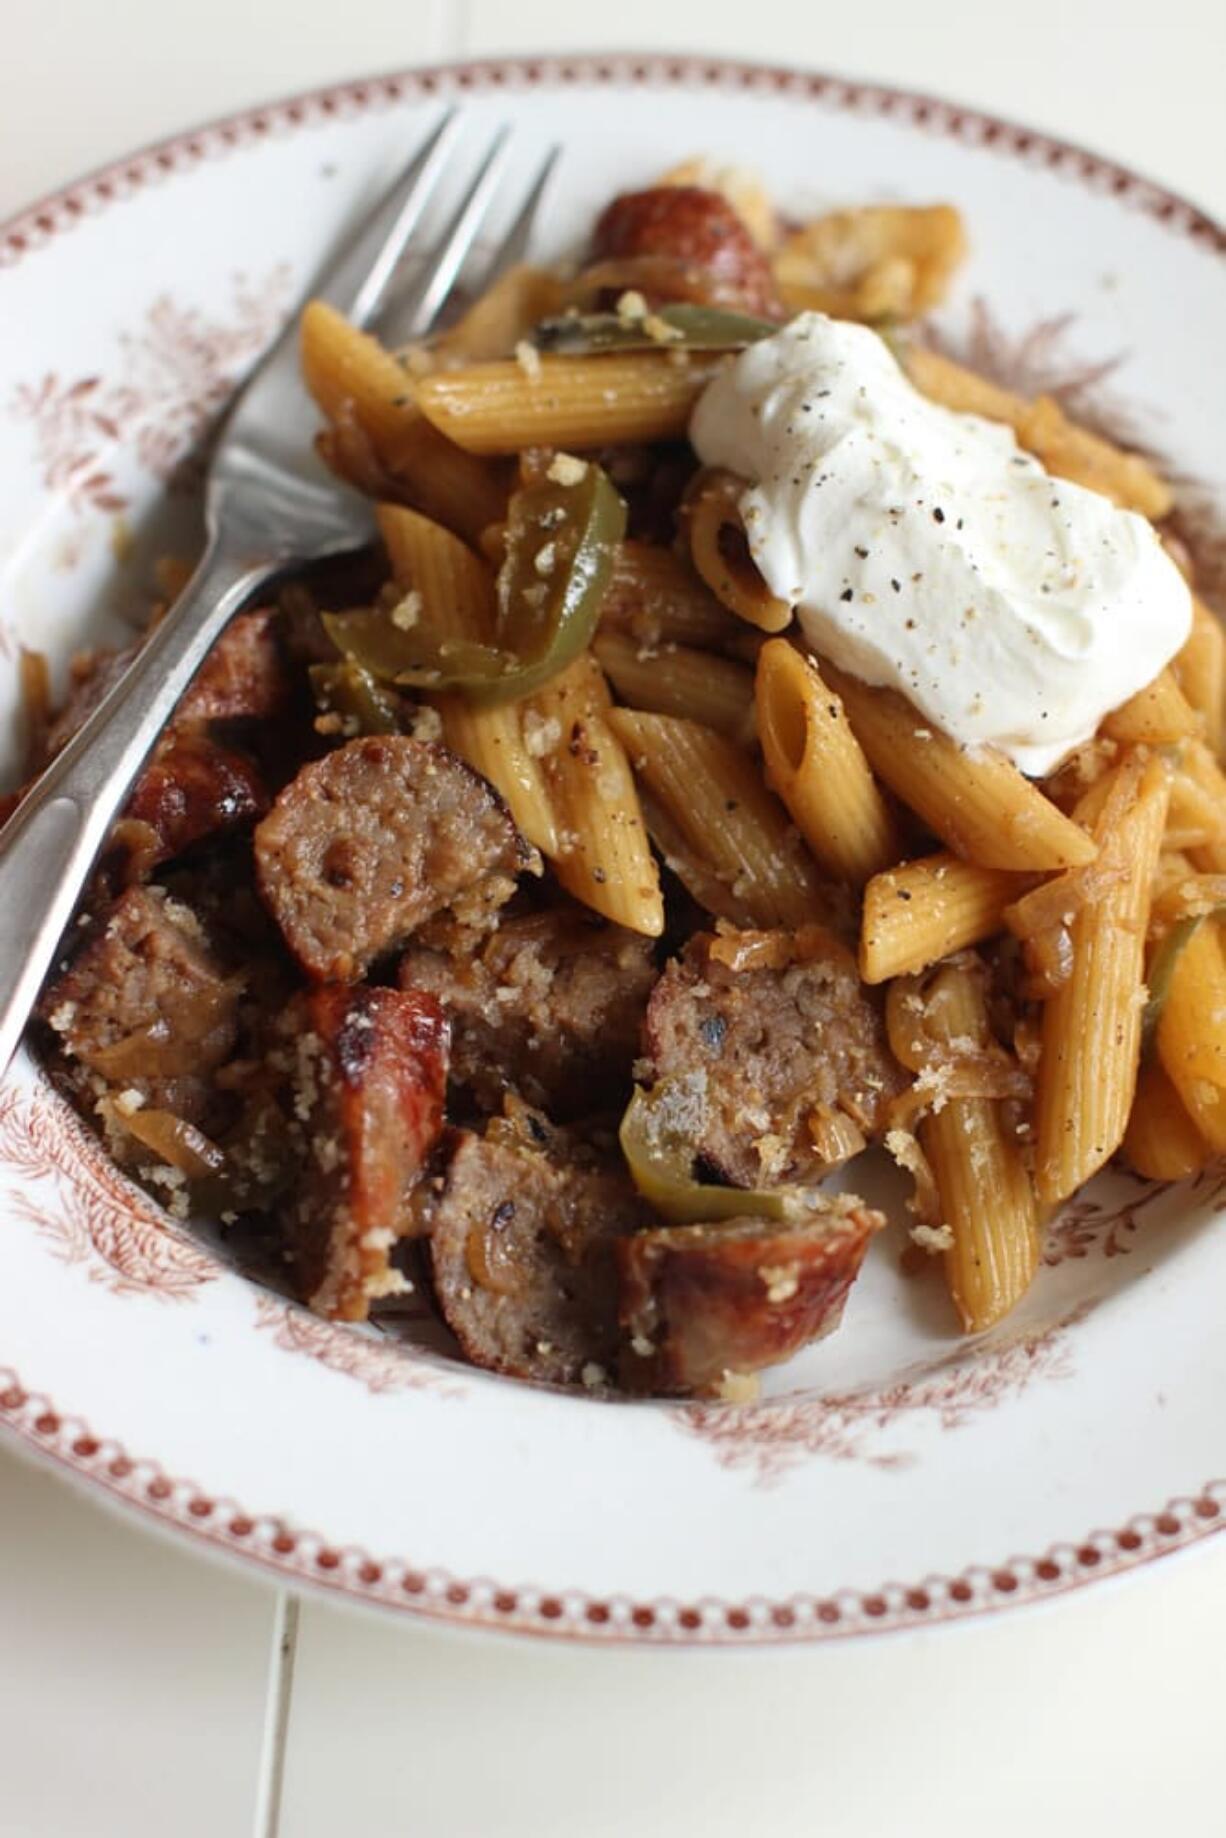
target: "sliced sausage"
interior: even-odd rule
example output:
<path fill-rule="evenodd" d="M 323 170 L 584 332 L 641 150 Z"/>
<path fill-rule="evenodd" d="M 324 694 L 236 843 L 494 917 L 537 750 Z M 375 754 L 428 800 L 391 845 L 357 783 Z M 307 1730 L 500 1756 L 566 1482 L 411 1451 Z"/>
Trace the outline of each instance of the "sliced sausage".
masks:
<path fill-rule="evenodd" d="M 258 608 L 236 615 L 218 638 L 179 704 L 173 721 L 180 727 L 195 723 L 274 720 L 284 713 L 293 696 L 293 685 L 277 638 L 277 615 L 272 608 Z"/>
<path fill-rule="evenodd" d="M 570 905 L 505 920 L 469 953 L 448 953 L 414 945 L 400 962 L 400 986 L 429 990 L 443 1003 L 452 1023 L 451 1081 L 471 1102 L 490 1115 L 500 1110 L 507 1086 L 558 1120 L 590 1114 L 626 1095 L 646 1003 L 656 977 L 651 941 Z"/>
<path fill-rule="evenodd" d="M 405 1286 L 389 1260 L 392 1247 L 410 1225 L 409 1196 L 442 1129 L 447 1060 L 447 1024 L 438 1003 L 428 995 L 377 988 L 347 989 L 333 985 L 300 994 L 283 1015 L 272 1063 L 289 1081 L 290 1140 L 296 1152 L 298 1177 L 280 1215 L 296 1289 L 316 1312 L 335 1319 L 363 1320 L 372 1302 Z"/>
<path fill-rule="evenodd" d="M 247 754 L 213 740 L 203 732 L 179 734 L 172 730 L 171 737 L 155 754 L 137 782 L 112 842 L 117 847 L 135 840 L 122 834 L 128 824 L 144 825 L 148 833 L 138 845 L 145 874 L 160 863 L 173 860 L 208 839 L 253 823 L 268 807 L 268 794 L 258 767 Z"/>
<path fill-rule="evenodd" d="M 269 798 L 262 771 L 248 753 L 210 733 L 212 722 L 266 721 L 285 710 L 290 684 L 275 644 L 271 611 L 240 614 L 223 633 L 179 705 L 164 736 L 141 773 L 104 854 L 103 872 L 111 882 L 140 878 L 211 837 L 255 821 L 268 808 Z M 76 661 L 67 700 L 48 727 L 38 770 L 44 768 L 69 743 L 125 672 L 139 650 L 139 644 L 120 651 L 87 653 Z"/>
<path fill-rule="evenodd" d="M 474 918 L 507 899 L 525 856 L 511 817 L 492 788 L 445 747 L 396 735 L 358 739 L 307 765 L 283 791 L 255 833 L 258 887 L 294 955 L 309 975 L 321 980 L 355 980 L 375 958 L 403 944 L 425 920 L 451 906 Z"/>
<path fill-rule="evenodd" d="M 658 259 L 698 273 L 706 282 L 705 296 L 710 302 L 769 317 L 778 316 L 780 309 L 770 265 L 745 224 L 721 193 L 695 186 L 661 186 L 616 197 L 599 217 L 594 234 L 595 259 L 612 261 Z"/>
<path fill-rule="evenodd" d="M 237 615 L 219 637 L 177 707 L 170 726 L 173 733 L 212 722 L 267 721 L 283 713 L 292 698 L 292 683 L 276 638 L 276 615 L 272 609 L 257 609 Z M 66 746 L 123 675 L 142 647 L 143 640 L 114 651 L 101 650 L 82 653 L 73 660 L 70 685 L 64 702 L 48 727 L 40 770 Z"/>
<path fill-rule="evenodd" d="M 191 1120 L 200 1115 L 207 1096 L 208 1075 L 230 1054 L 237 1034 L 241 979 L 228 974 L 191 909 L 156 889 L 134 887 L 125 892 L 87 937 L 84 947 L 48 984 L 40 1000 L 38 1015 L 52 1030 L 62 1055 L 92 1076 L 95 1095 L 110 1086 Z"/>
<path fill-rule="evenodd" d="M 623 1374 L 632 1386 L 667 1393 L 704 1393 L 716 1390 L 729 1375 L 747 1374 L 780 1362 L 836 1327 L 872 1235 L 886 1223 L 883 1216 L 846 1195 L 823 1200 L 800 1224 L 784 1226 L 756 1218 L 647 1230 L 619 1240 L 615 1248 L 621 1283 L 621 1320 L 631 1340 Z"/>
<path fill-rule="evenodd" d="M 702 1074 L 706 1120 L 695 1152 L 726 1180 L 747 1187 L 817 1180 L 847 1155 L 884 1126 L 886 1106 L 907 1082 L 888 1049 L 881 1009 L 861 985 L 851 952 L 819 927 L 796 933 L 730 933 L 697 936 L 670 965 L 655 988 L 647 1011 L 645 1045 L 651 1079 Z"/>
<path fill-rule="evenodd" d="M 574 1133 L 554 1128 L 536 1113 L 527 1113 L 526 1128 L 497 1119 L 483 1135 L 459 1132 L 438 1192 L 423 1188 L 421 1224 L 428 1233 L 433 1282 L 441 1311 L 467 1356 L 480 1367 L 545 1382 L 598 1384 L 615 1372 L 618 1341 L 618 1297 L 613 1245 L 644 1222 L 644 1209 L 617 1157 L 592 1151 Z"/>

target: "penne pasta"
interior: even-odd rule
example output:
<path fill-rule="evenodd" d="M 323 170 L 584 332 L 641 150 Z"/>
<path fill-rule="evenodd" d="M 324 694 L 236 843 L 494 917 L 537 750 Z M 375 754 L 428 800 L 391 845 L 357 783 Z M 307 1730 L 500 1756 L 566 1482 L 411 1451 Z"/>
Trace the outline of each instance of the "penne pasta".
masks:
<path fill-rule="evenodd" d="M 687 506 L 690 552 L 694 567 L 722 604 L 747 623 L 766 633 L 778 633 L 792 622 L 792 607 L 772 594 L 751 558 L 738 502 L 745 488 L 744 482 L 728 473 L 716 472 L 709 475 Z"/>
<path fill-rule="evenodd" d="M 609 444 L 670 439 L 684 435 L 695 400 L 713 373 L 714 364 L 678 353 L 632 352 L 588 357 L 536 356 L 530 362 L 491 362 L 425 376 L 416 385 L 417 402 L 431 423 L 464 451 L 481 455 L 514 454 L 530 446 L 559 446 L 569 450 L 598 448 Z"/>
<path fill-rule="evenodd" d="M 919 1140 L 933 1172 L 944 1220 L 953 1237 L 944 1259 L 947 1282 L 963 1326 L 970 1334 L 983 1331 L 1007 1314 L 1029 1287 L 1040 1262 L 1041 1244 L 1037 1206 L 1020 1141 L 999 1099 L 950 1096 L 919 1124 Z M 943 966 L 925 997 L 925 1025 L 930 1040 L 983 1050 L 991 1041 L 982 966 L 962 961 Z"/>
<path fill-rule="evenodd" d="M 1211 787 L 1201 782 L 1181 763 L 1174 771 L 1164 846 L 1167 850 L 1192 851 L 1213 858 L 1219 851 L 1217 846 L 1226 840 L 1226 805 L 1219 801 Z"/>
<path fill-rule="evenodd" d="M 1097 833 L 1100 849 L 1097 867 L 1107 875 L 1099 898 L 1080 907 L 1070 926 L 1071 962 L 1066 979 L 1044 1005 L 1035 1109 L 1037 1191 L 1044 1206 L 1055 1206 L 1082 1185 L 1118 1149 L 1126 1128 L 1136 1085 L 1144 991 L 1144 948 L 1153 879 L 1161 847 L 1169 790 L 1167 765 L 1156 757 L 1145 767 L 1128 811 Z"/>
<path fill-rule="evenodd" d="M 1189 851 L 1193 864 L 1200 871 L 1210 873 L 1226 872 L 1226 775 L 1206 743 L 1193 741 L 1185 744 L 1179 752 L 1178 774 L 1180 782 L 1187 781 L 1201 793 L 1200 807 L 1204 821 L 1214 822 L 1215 832 L 1212 838 L 1197 845 L 1189 845 Z"/>
<path fill-rule="evenodd" d="M 560 313 L 567 302 L 569 284 L 550 271 L 521 263 L 502 272 L 485 292 L 476 299 L 459 320 L 420 353 L 436 367 L 511 357 L 517 346 L 542 320 Z"/>
<path fill-rule="evenodd" d="M 1094 859 L 1095 844 L 1082 828 L 1050 802 L 1002 753 L 986 748 L 974 753 L 960 749 L 948 736 L 926 725 L 912 705 L 892 691 L 870 687 L 823 662 L 823 673 L 842 699 L 852 728 L 876 774 L 957 854 L 984 867 L 1036 871 L 1073 866 Z"/>
<path fill-rule="evenodd" d="M 1193 930 L 1172 970 L 1157 1029 L 1156 1040 L 1161 1063 L 1186 1111 L 1215 1154 L 1226 1151 L 1226 959 L 1220 919 L 1207 917 Z"/>
<path fill-rule="evenodd" d="M 304 379 L 315 402 L 330 421 L 337 421 L 346 402 L 351 402 L 366 433 L 390 462 L 406 435 L 410 436 L 421 419 L 413 399 L 412 380 L 403 365 L 375 338 L 359 330 L 326 302 L 312 299 L 303 310 L 300 322 L 300 355 Z"/>
<path fill-rule="evenodd" d="M 932 309 L 943 298 L 953 273 L 966 254 L 966 237 L 959 211 L 950 206 L 873 205 L 856 209 L 834 211 L 801 226 L 783 241 L 772 266 L 785 302 L 795 310 L 817 310 L 836 316 L 874 321 L 886 318 L 903 318 Z"/>
<path fill-rule="evenodd" d="M 1126 451 L 1070 421 L 1050 396 L 1031 401 L 996 385 L 930 348 L 911 344 L 903 361 L 910 379 L 924 395 L 955 412 L 975 414 L 1011 425 L 1020 446 L 1034 454 L 1049 472 L 1103 493 L 1122 507 L 1137 510 L 1154 521 L 1167 515 L 1174 501 L 1169 485 L 1139 456 Z"/>
<path fill-rule="evenodd" d="M 1027 878 L 1007 871 L 979 867 L 945 852 L 903 864 L 874 876 L 865 888 L 859 958 L 862 980 L 874 985 L 901 975 L 917 973 L 938 961 L 998 933 L 1003 927 L 1005 910 L 1028 885 Z"/>
<path fill-rule="evenodd" d="M 488 641 L 493 633 L 495 613 L 494 580 L 488 565 L 447 529 L 404 507 L 379 505 L 376 514 L 397 584 L 418 597 L 410 614 L 435 637 Z M 519 830 L 532 845 L 551 857 L 558 853 L 559 836 L 541 764 L 525 737 L 523 712 L 517 703 L 478 707 L 458 694 L 437 694 L 422 698 L 440 714 L 445 742 L 474 769 L 486 777 L 504 799 Z"/>
<path fill-rule="evenodd" d="M 754 914 L 736 892 L 728 879 L 722 878 L 708 858 L 692 845 L 685 833 L 669 814 L 667 809 L 640 780 L 640 799 L 652 844 L 667 869 L 674 875 L 697 905 L 713 917 L 727 921 L 740 929 L 754 929 L 757 923 Z"/>
<path fill-rule="evenodd" d="M 553 865 L 558 880 L 572 895 L 608 919 L 648 936 L 660 936 L 664 925 L 663 898 L 630 763 L 618 732 L 603 676 L 590 654 L 584 654 L 523 705 L 526 732 L 534 721 L 558 833 Z"/>
<path fill-rule="evenodd" d="M 1186 1109 L 1162 1064 L 1153 1058 L 1140 1071 L 1136 1095 L 1121 1151 L 1135 1172 L 1144 1178 L 1163 1181 L 1180 1180 L 1201 1171 L 1213 1152 Z"/>
<path fill-rule="evenodd" d="M 415 511 L 393 505 L 380 504 L 375 513 L 397 585 L 417 594 L 420 603 L 412 609 L 413 619 L 434 636 L 489 641 L 496 616 L 494 576 L 488 564 L 448 529 Z"/>
<path fill-rule="evenodd" d="M 804 658 L 787 640 L 773 639 L 764 645 L 758 657 L 755 703 L 767 781 L 788 809 L 819 864 L 836 879 L 859 887 L 899 857 L 901 847 L 897 827 L 836 693 L 825 684 L 813 660 Z"/>
<path fill-rule="evenodd" d="M 731 891 L 740 914 L 754 926 L 794 928 L 824 918 L 829 903 L 815 865 L 797 839 L 784 809 L 767 789 L 753 759 L 723 736 L 693 721 L 615 708 L 608 717 L 649 793 L 675 827 L 685 848 Z"/>
<path fill-rule="evenodd" d="M 633 707 L 650 712 L 692 718 L 743 745 L 752 738 L 754 726 L 754 694 L 752 673 L 745 665 L 698 650 L 671 644 L 655 649 L 645 647 L 628 635 L 611 630 L 599 633 L 593 645 L 595 655 L 620 698 Z"/>
<path fill-rule="evenodd" d="M 619 546 L 601 614 L 601 627 L 626 632 L 647 647 L 672 643 L 706 649 L 723 649 L 736 642 L 747 629 L 715 597 L 691 566 L 670 549 L 629 538 Z"/>
<path fill-rule="evenodd" d="M 1152 682 L 1105 718 L 1100 732 L 1121 743 L 1158 745 L 1171 744 L 1202 733 L 1202 719 L 1182 691 L 1173 670 L 1165 669 Z"/>
<path fill-rule="evenodd" d="M 1202 717 L 1206 742 L 1216 758 L 1221 756 L 1226 735 L 1226 634 L 1220 622 L 1204 603 L 1194 596 L 1192 631 L 1170 668 L 1187 701 Z"/>
<path fill-rule="evenodd" d="M 445 743 L 494 786 L 504 799 L 514 821 L 525 839 L 549 858 L 557 858 L 561 849 L 560 835 L 541 761 L 525 733 L 524 710 L 516 703 L 477 708 L 460 695 L 450 694 L 429 698 L 440 715 Z"/>
<path fill-rule="evenodd" d="M 1160 935 L 1171 926 L 1188 917 L 1203 917 L 1218 908 L 1226 908 L 1226 874 L 1197 874 L 1180 854 L 1163 853 L 1155 875 L 1150 927 L 1151 935 Z"/>
<path fill-rule="evenodd" d="M 313 300 L 303 311 L 300 332 L 303 374 L 314 399 L 333 425 L 342 470 L 348 443 L 356 436 L 368 443 L 368 452 L 357 456 L 359 470 L 377 475 L 354 481 L 378 494 L 399 486 L 421 511 L 474 542 L 484 527 L 505 515 L 507 484 L 497 471 L 445 439 L 424 417 L 413 399 L 413 380 L 394 356 L 324 303 Z"/>

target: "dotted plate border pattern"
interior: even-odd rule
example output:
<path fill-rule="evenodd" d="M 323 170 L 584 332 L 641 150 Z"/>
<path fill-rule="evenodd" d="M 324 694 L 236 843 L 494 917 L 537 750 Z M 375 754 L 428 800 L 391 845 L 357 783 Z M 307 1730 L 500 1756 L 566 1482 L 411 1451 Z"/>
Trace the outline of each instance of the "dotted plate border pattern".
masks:
<path fill-rule="evenodd" d="M 274 1571 L 282 1583 L 332 1591 L 371 1605 L 433 1620 L 539 1636 L 660 1644 L 739 1645 L 831 1639 L 948 1622 L 1022 1602 L 1054 1597 L 1098 1578 L 1121 1574 L 1176 1550 L 1187 1548 L 1226 1527 L 1226 1478 L 1209 1482 L 1193 1497 L 1173 1499 L 1158 1513 L 1136 1515 L 1117 1531 L 1094 1531 L 1079 1542 L 1056 1545 L 1040 1557 L 1015 1557 L 995 1567 L 973 1566 L 953 1576 L 928 1576 L 913 1584 L 887 1583 L 868 1593 L 844 1589 L 830 1596 L 796 1595 L 778 1602 L 755 1595 L 737 1604 L 709 1597 L 687 1602 L 665 1597 L 641 1603 L 622 1596 L 598 1599 L 578 1590 L 502 1584 L 486 1578 L 461 1579 L 440 1568 L 420 1569 L 403 1557 L 376 1558 L 358 1548 L 337 1546 L 316 1532 L 294 1528 L 286 1519 L 210 1497 L 191 1481 L 168 1475 L 155 1460 L 133 1455 L 24 1387 L 14 1371 L 0 1367 L 0 1421 L 45 1458 L 89 1480 L 118 1500 L 219 1550 Z"/>
<path fill-rule="evenodd" d="M 0 267 L 14 265 L 75 225 L 140 191 L 243 147 L 312 127 L 440 95 L 552 87 L 616 85 L 737 91 L 774 95 L 841 112 L 886 119 L 1051 171 L 1114 198 L 1219 255 L 1226 255 L 1226 228 L 1190 202 L 1124 167 L 1078 146 L 1001 119 L 924 94 L 808 72 L 730 60 L 628 53 L 564 57 L 526 57 L 421 67 L 318 90 L 235 115 L 155 144 L 52 194 L 0 226 Z"/>
<path fill-rule="evenodd" d="M 254 1513 L 168 1474 L 152 1459 L 136 1456 L 25 1388 L 16 1373 L 0 1367 L 0 1423 L 41 1456 L 160 1523 L 275 1573 L 282 1582 L 335 1592 L 367 1604 L 432 1620 L 541 1636 L 656 1644 L 735 1645 L 832 1639 L 959 1620 L 1021 1602 L 1049 1598 L 1199 1543 L 1226 1526 L 1226 1479 L 1209 1481 L 1198 1493 L 1044 1553 L 908 1584 L 886 1583 L 869 1594 L 845 1589 L 826 1597 L 648 1602 L 467 1578 L 336 1545 L 275 1515 Z M 212 159 L 271 138 L 436 95 L 553 86 L 618 84 L 766 93 L 844 112 L 886 119 L 1049 170 L 1112 198 L 1220 256 L 1226 256 L 1226 228 L 1185 199 L 1086 149 L 926 95 L 812 73 L 718 59 L 623 53 L 560 58 L 531 57 L 435 66 L 335 86 L 241 113 L 154 145 L 55 193 L 0 226 L 0 268 L 12 267 L 88 218 Z"/>

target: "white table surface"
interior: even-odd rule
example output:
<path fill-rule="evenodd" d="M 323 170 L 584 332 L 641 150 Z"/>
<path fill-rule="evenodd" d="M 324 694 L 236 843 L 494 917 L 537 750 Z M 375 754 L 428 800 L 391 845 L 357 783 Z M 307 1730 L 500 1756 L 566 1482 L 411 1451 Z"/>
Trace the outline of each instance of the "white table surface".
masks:
<path fill-rule="evenodd" d="M 375 1832 L 414 1838 L 580 1838 L 834 1833 L 843 1838 L 1083 1833 L 1226 1832 L 1221 1776 L 1226 1675 L 1226 1539 L 1051 1605 L 939 1631 L 789 1652 L 699 1655 L 591 1651 L 417 1630 L 310 1603 L 303 1608 L 286 1762 L 282 1838 Z M 1004 10 L 978 0 L 881 0 L 849 7 L 824 0 L 623 1 L 605 11 L 547 0 L 212 0 L 194 7 L 141 0 L 8 0 L 0 11 L 0 217 L 79 172 L 188 123 L 296 88 L 465 51 L 630 47 L 725 51 L 927 88 L 1074 138 L 1141 168 L 1226 218 L 1226 144 L 1221 99 L 1226 23 L 1223 0 L 1039 0 Z M 224 1838 L 253 1830 L 275 1596 L 265 1585 L 154 1538 L 0 1449 L 0 1838 Z"/>

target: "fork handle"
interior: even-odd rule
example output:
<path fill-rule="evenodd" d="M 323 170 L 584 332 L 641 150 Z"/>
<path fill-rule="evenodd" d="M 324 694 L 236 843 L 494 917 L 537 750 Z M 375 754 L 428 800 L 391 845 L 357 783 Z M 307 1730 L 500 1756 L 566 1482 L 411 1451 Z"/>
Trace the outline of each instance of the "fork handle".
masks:
<path fill-rule="evenodd" d="M 232 558 L 211 543 L 188 585 L 117 684 L 43 774 L 0 834 L 0 1080 L 5 1075 L 41 986 L 107 834 L 141 768 L 209 649 L 232 617 L 272 574 L 269 565 Z"/>

